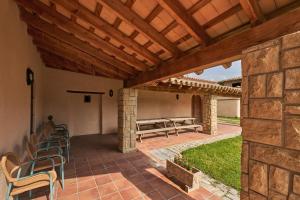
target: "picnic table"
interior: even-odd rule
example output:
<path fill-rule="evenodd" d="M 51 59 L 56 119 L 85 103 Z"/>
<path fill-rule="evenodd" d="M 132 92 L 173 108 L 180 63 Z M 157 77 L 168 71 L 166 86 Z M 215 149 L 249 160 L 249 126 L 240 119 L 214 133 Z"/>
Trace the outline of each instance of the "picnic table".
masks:
<path fill-rule="evenodd" d="M 136 121 L 137 131 L 136 133 L 140 142 L 142 142 L 142 138 L 145 134 L 163 132 L 165 133 L 166 137 L 169 137 L 169 132 L 174 130 L 177 136 L 180 134 L 178 134 L 179 130 L 184 129 L 192 129 L 196 131 L 194 132 L 198 132 L 198 128 L 202 126 L 200 125 L 195 123 L 196 118 L 190 117 L 182 117 L 178 118 L 166 118 L 158 119 L 140 120 Z M 152 125 L 150 126 L 154 127 L 146 130 L 142 130 L 141 127 L 145 125 Z"/>
<path fill-rule="evenodd" d="M 200 124 L 196 124 L 195 122 L 196 118 L 190 117 L 182 117 L 180 118 L 170 118 L 169 120 L 173 123 L 175 130 L 176 135 L 178 136 L 179 134 L 178 135 L 179 130 L 184 129 L 191 129 L 196 130 L 194 131 L 198 133 L 198 128 L 202 126 Z M 189 122 L 191 123 L 188 123 Z"/>
<path fill-rule="evenodd" d="M 140 142 L 142 142 L 142 136 L 143 138 L 144 134 L 153 133 L 161 132 L 165 132 L 167 138 L 168 136 L 169 131 L 174 130 L 175 130 L 174 127 L 168 127 L 167 124 L 170 120 L 166 119 L 151 119 L 149 120 L 140 120 L 136 121 L 137 130 L 136 135 L 137 133 Z M 141 130 L 141 126 L 144 125 L 154 125 L 152 126 L 156 128 L 154 128 L 145 130 Z M 158 125 L 163 125 L 160 127 L 156 125 Z"/>

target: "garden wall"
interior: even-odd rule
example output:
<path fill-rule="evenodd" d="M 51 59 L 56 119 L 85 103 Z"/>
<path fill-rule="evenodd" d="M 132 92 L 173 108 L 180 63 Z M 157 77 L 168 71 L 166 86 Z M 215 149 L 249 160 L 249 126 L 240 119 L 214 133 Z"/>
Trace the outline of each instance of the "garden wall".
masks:
<path fill-rule="evenodd" d="M 248 49 L 243 54 L 242 60 L 243 76 L 242 89 L 243 87 L 242 104 L 243 149 L 242 154 L 242 188 L 241 199 L 254 200 L 268 200 L 266 199 L 293 200 L 300 199 L 300 32 L 298 32 Z"/>

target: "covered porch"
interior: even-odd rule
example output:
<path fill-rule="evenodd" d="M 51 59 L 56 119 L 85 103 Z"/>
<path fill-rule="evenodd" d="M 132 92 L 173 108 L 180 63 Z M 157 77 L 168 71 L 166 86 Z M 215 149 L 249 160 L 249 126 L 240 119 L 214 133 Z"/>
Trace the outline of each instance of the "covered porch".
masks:
<path fill-rule="evenodd" d="M 0 156 L 11 152 L 19 158 L 20 162 L 31 160 L 27 146 L 30 137 L 37 134 L 42 142 L 51 133 L 47 129 L 49 115 L 54 115 L 54 120 L 49 123 L 64 124 L 70 144 L 66 143 L 63 150 L 70 150 L 70 161 L 66 153 L 61 155 L 65 173 L 65 188 L 57 181 L 63 173 L 52 171 L 46 182 L 33 186 L 54 185 L 54 199 L 114 199 L 193 200 L 222 199 L 219 195 L 202 187 L 188 194 L 165 176 L 164 161 L 153 155 L 153 150 L 190 142 L 212 140 L 228 137 L 232 132 L 242 133 L 243 139 L 241 161 L 241 183 L 240 200 L 271 199 L 300 200 L 300 111 L 300 52 L 300 5 L 298 0 L 225 0 L 197 0 L 193 1 L 167 0 L 1 0 L 0 5 L 0 68 Z M 172 133 L 167 137 L 149 135 L 141 144 L 137 140 L 137 121 L 152 118 L 145 115 L 171 121 L 179 117 L 187 117 L 198 121 L 202 128 L 200 133 L 186 131 L 177 135 Z M 235 60 L 242 60 L 242 90 L 213 83 L 200 83 L 194 80 L 187 80 L 182 76 L 194 72 L 200 75 L 206 69 L 219 65 L 228 68 Z M 241 127 L 217 124 L 216 96 L 241 96 Z M 0 199 L 5 199 L 5 195 L 12 196 L 10 192 L 15 188 L 20 198 L 28 199 L 29 193 L 13 183 L 20 181 L 20 174 L 12 175 L 19 166 L 2 158 L 0 170 Z M 167 99 L 166 104 L 173 102 L 171 109 L 179 112 L 158 112 L 147 104 L 148 112 L 139 113 L 139 98 L 155 97 L 157 102 Z M 43 187 L 33 191 L 33 199 L 48 199 L 49 189 Z M 183 107 L 181 99 L 185 94 L 189 102 L 189 109 L 178 110 Z"/>

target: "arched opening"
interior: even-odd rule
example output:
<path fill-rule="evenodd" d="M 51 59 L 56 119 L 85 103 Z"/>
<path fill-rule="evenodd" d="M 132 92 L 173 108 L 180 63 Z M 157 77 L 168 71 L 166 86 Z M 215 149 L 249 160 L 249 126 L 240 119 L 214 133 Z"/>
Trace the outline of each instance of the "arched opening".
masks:
<path fill-rule="evenodd" d="M 192 117 L 196 118 L 196 123 L 202 123 L 203 121 L 203 113 L 201 97 L 200 95 L 193 95 L 192 98 Z"/>

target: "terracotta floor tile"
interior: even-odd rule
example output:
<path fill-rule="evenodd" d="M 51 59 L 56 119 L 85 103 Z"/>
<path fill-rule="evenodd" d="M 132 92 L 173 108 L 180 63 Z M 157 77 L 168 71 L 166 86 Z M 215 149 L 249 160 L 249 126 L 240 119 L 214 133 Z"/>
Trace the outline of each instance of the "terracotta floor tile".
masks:
<path fill-rule="evenodd" d="M 165 199 L 158 191 L 154 191 L 154 192 L 149 193 L 145 195 L 144 194 L 144 199 L 147 200 L 165 200 Z"/>
<path fill-rule="evenodd" d="M 61 187 L 58 187 L 57 192 L 57 196 L 59 197 L 63 197 L 71 195 L 77 193 L 78 189 L 77 191 L 77 185 L 76 183 L 74 184 L 66 184 L 64 189 L 63 191 Z"/>
<path fill-rule="evenodd" d="M 145 182 L 135 185 L 134 186 L 142 193 L 147 194 L 152 192 L 155 191 L 155 187 L 154 189 L 149 183 Z"/>
<path fill-rule="evenodd" d="M 100 199 L 100 198 L 97 188 L 95 188 L 81 192 L 78 194 L 79 198 L 79 200 L 93 200 Z"/>
<path fill-rule="evenodd" d="M 94 179 L 89 180 L 80 182 L 78 182 L 78 192 L 80 192 L 91 189 L 97 187 L 96 183 Z"/>
<path fill-rule="evenodd" d="M 104 185 L 99 186 L 98 189 L 100 196 L 101 197 L 112 193 L 117 192 L 117 189 L 115 185 L 111 182 L 112 183 L 108 183 Z"/>
<path fill-rule="evenodd" d="M 116 181 L 122 179 L 124 179 L 124 177 L 121 172 L 114 172 L 110 173 L 110 174 L 112 181 Z"/>
<path fill-rule="evenodd" d="M 125 179 L 121 179 L 114 182 L 114 183 L 119 191 L 126 189 L 133 186 L 131 182 L 124 178 Z"/>
<path fill-rule="evenodd" d="M 169 199 L 178 195 L 179 193 L 180 195 L 180 191 L 172 187 L 172 186 L 167 185 L 159 188 L 159 193 L 160 191 L 161 195 L 168 199 Z"/>
<path fill-rule="evenodd" d="M 115 192 L 115 193 L 110 194 L 102 197 L 101 200 L 122 200 L 122 198 L 119 192 Z"/>
<path fill-rule="evenodd" d="M 56 200 L 78 200 L 78 194 L 72 194 L 72 195 L 61 197 Z"/>
<path fill-rule="evenodd" d="M 99 186 L 112 182 L 112 180 L 110 176 L 108 175 L 110 174 L 105 174 L 107 175 L 102 175 L 101 177 L 97 176 L 98 177 L 94 180 L 96 180 L 96 184 Z"/>
<path fill-rule="evenodd" d="M 123 199 L 126 200 L 132 200 L 134 199 L 142 196 L 140 192 L 134 187 L 133 187 L 126 189 L 122 191 L 120 191 L 120 193 Z"/>

